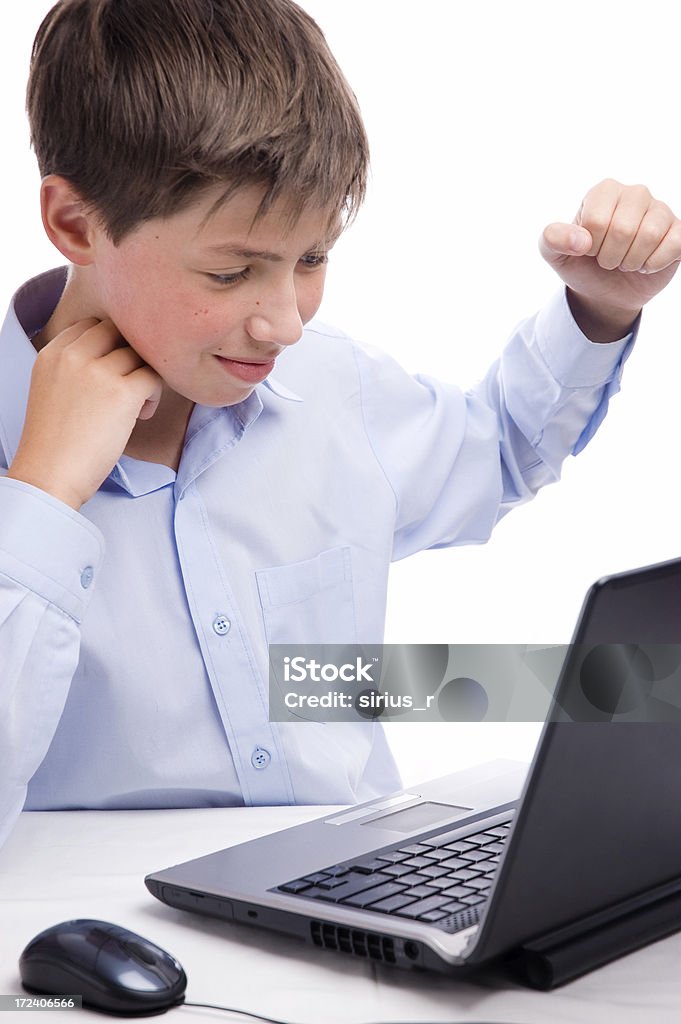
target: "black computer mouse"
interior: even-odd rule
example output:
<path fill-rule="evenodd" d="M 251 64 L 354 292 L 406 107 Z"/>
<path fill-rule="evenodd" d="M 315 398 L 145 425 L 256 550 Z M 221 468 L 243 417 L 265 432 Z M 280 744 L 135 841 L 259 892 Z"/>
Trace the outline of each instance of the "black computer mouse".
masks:
<path fill-rule="evenodd" d="M 20 957 L 19 966 L 23 987 L 32 992 L 59 994 L 82 995 L 84 1005 L 105 1013 L 142 1016 L 159 1014 L 183 1002 L 187 979 L 181 966 L 171 955 L 148 940 L 120 926 L 99 920 L 79 919 L 59 923 L 43 931 L 29 942 Z"/>

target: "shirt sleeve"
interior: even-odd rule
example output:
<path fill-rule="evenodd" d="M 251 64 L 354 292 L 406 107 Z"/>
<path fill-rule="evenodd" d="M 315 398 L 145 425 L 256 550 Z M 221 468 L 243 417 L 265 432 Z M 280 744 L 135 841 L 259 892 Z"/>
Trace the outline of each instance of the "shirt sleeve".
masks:
<path fill-rule="evenodd" d="M 371 348 L 357 348 L 365 428 L 372 448 L 396 499 L 393 560 L 427 548 L 486 542 L 499 519 L 514 506 L 531 499 L 542 485 L 558 480 L 563 459 L 584 449 L 605 416 L 610 398 L 618 391 L 624 361 L 628 358 L 638 330 L 638 320 L 629 336 L 609 344 L 591 343 L 573 320 L 564 290 L 544 309 L 515 328 L 501 356 L 477 385 L 466 391 L 426 376 L 409 376 L 396 362 Z"/>
<path fill-rule="evenodd" d="M 103 556 L 103 539 L 97 528 L 75 511 L 36 487 L 0 476 L 0 843 L 4 842 L 24 804 L 28 782 L 44 758 L 58 724 L 78 660 L 81 619 L 95 587 L 95 577 Z"/>

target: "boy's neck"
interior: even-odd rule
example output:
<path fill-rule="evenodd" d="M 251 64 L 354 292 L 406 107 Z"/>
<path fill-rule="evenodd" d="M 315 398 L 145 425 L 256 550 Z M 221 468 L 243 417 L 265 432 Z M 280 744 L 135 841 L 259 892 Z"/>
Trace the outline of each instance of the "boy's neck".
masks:
<path fill-rule="evenodd" d="M 152 419 L 137 421 L 123 453 L 138 460 L 164 464 L 177 471 L 183 447 L 186 430 L 194 405 L 191 401 L 164 385 L 159 405 Z M 95 297 L 91 294 L 80 268 L 70 267 L 63 293 L 49 320 L 31 341 L 38 352 L 60 333 L 81 320 L 89 318 L 104 319 L 107 315 Z"/>
<path fill-rule="evenodd" d="M 42 329 L 33 337 L 32 342 L 35 349 L 39 351 L 60 333 L 81 320 L 89 318 L 104 319 L 106 315 L 95 298 L 89 295 L 89 289 L 85 288 L 83 280 L 73 271 L 78 269 L 70 267 L 67 276 L 66 284 L 58 302 L 49 319 Z"/>

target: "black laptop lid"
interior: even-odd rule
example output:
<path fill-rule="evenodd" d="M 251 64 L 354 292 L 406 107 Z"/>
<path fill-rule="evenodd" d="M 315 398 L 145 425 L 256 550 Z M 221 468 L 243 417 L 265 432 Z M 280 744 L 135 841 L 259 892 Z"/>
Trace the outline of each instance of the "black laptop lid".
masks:
<path fill-rule="evenodd" d="M 681 700 L 677 654 L 681 651 L 681 559 L 599 580 L 588 593 L 558 687 L 556 711 L 544 727 L 506 857 L 500 869 L 495 896 L 482 923 L 472 961 L 495 956 L 668 881 L 681 877 L 681 714 L 673 699 Z M 651 683 L 645 690 L 649 703 L 636 706 L 637 690 L 617 689 L 617 672 L 640 667 L 654 662 Z M 579 708 L 587 696 L 598 702 L 591 721 L 566 721 L 568 710 Z M 607 704 L 613 693 L 625 696 L 614 709 Z M 587 673 L 580 671 L 591 656 Z M 598 689 L 605 676 L 607 685 Z"/>

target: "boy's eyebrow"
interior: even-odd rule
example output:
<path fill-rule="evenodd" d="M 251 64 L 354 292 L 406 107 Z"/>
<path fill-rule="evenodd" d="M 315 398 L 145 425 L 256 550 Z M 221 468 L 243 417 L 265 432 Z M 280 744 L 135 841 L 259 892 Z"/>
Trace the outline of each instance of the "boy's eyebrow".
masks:
<path fill-rule="evenodd" d="M 274 262 L 283 262 L 285 258 L 281 255 L 267 250 L 260 250 L 243 247 L 229 243 L 218 243 L 207 247 L 204 251 L 207 255 L 219 255 L 234 256 L 246 259 L 261 259 Z M 307 252 L 315 252 L 319 250 L 324 250 L 335 242 L 335 237 L 323 242 L 315 243 Z"/>
<path fill-rule="evenodd" d="M 262 259 L 277 262 L 282 262 L 284 258 L 279 254 L 266 250 L 258 250 L 242 247 L 232 245 L 228 243 L 224 244 L 217 244 L 206 247 L 205 252 L 208 254 L 236 256 L 247 259 Z"/>

